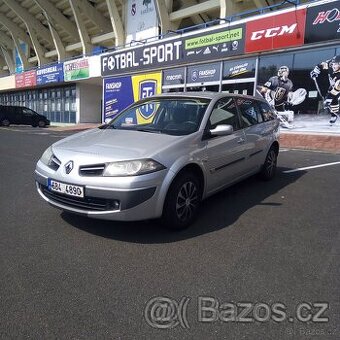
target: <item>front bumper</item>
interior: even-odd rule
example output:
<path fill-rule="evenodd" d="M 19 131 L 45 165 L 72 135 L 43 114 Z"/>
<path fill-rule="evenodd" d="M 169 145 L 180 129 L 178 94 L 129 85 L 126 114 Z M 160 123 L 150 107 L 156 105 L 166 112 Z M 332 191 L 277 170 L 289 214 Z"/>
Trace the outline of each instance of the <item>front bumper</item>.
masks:
<path fill-rule="evenodd" d="M 115 187 L 110 182 L 110 186 L 99 185 L 98 178 L 81 178 L 83 182 L 79 183 L 73 180 L 68 184 L 80 185 L 84 186 L 85 194 L 85 198 L 78 198 L 53 192 L 48 189 L 48 179 L 51 178 L 57 181 L 66 182 L 64 178 L 53 176 L 37 169 L 35 172 L 36 188 L 41 197 L 50 204 L 55 207 L 63 210 L 95 218 L 122 221 L 132 221 L 156 218 L 161 217 L 164 198 L 162 194 L 161 185 L 165 176 L 165 172 L 159 174 L 145 186 L 139 186 L 137 182 L 133 188 L 133 180 L 128 184 Z M 110 181 L 110 178 L 104 178 L 103 181 Z M 84 184 L 84 180 L 89 182 Z"/>

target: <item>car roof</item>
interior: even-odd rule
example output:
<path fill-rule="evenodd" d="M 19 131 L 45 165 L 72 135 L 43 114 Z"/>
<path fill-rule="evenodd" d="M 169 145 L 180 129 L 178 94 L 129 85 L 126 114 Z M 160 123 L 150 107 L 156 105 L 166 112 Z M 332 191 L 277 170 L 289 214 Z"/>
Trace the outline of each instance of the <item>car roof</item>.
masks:
<path fill-rule="evenodd" d="M 220 92 L 204 91 L 198 92 L 191 91 L 189 92 L 173 92 L 158 94 L 151 97 L 148 97 L 148 99 L 153 98 L 153 99 L 160 98 L 167 98 L 165 97 L 174 98 L 172 97 L 181 98 L 193 98 L 216 99 L 227 97 L 234 97 L 248 99 L 254 99 L 263 101 L 265 100 L 261 97 L 257 96 L 256 97 L 248 95 L 236 94 L 232 93 Z"/>

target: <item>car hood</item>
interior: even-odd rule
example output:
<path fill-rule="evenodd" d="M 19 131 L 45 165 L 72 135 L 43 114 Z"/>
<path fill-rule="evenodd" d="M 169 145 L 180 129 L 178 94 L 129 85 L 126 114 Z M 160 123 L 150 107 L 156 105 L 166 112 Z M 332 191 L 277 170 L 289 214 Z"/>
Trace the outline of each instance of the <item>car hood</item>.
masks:
<path fill-rule="evenodd" d="M 81 158 L 85 159 L 89 162 L 101 162 L 147 158 L 151 158 L 156 154 L 161 152 L 169 146 L 180 141 L 184 137 L 178 136 L 174 136 L 156 133 L 152 133 L 136 131 L 109 129 L 99 129 L 97 128 L 68 137 L 58 142 L 53 145 L 53 151 L 57 157 L 63 158 L 66 157 Z"/>

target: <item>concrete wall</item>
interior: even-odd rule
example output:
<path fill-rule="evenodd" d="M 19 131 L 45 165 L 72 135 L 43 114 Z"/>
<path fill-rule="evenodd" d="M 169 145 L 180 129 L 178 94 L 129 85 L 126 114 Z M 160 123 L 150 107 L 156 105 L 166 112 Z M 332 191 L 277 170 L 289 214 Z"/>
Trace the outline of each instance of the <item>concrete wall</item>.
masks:
<path fill-rule="evenodd" d="M 102 119 L 101 112 L 102 86 L 100 85 L 89 84 L 81 83 L 77 83 L 77 123 L 100 123 Z"/>

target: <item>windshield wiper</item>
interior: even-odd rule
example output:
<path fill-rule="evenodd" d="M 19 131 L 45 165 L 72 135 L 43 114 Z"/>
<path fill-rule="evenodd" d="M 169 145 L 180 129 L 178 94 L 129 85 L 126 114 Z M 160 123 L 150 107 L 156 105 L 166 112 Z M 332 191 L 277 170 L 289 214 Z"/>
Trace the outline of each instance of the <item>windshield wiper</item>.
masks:
<path fill-rule="evenodd" d="M 159 129 L 149 128 L 136 128 L 136 131 L 146 132 L 153 133 L 161 133 L 163 132 Z"/>

